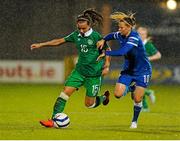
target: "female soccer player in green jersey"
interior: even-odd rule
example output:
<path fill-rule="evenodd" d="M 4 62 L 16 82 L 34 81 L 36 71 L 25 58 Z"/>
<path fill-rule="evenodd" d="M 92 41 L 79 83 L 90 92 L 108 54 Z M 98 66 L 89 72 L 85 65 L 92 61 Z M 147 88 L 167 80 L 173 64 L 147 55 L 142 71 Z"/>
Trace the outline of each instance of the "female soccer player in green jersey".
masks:
<path fill-rule="evenodd" d="M 155 61 L 161 58 L 161 54 L 156 48 L 150 39 L 149 35 L 148 37 L 148 32 L 147 28 L 143 27 L 138 27 L 138 29 L 137 30 L 142 39 L 143 43 L 145 47 L 146 53 L 148 57 L 149 60 L 151 61 Z M 155 103 L 155 98 L 154 91 L 150 89 L 146 89 L 144 94 L 143 101 L 143 105 L 142 109 L 143 107 L 142 111 L 147 112 L 149 111 L 149 107 L 146 99 L 146 96 L 150 96 L 149 97 L 152 103 Z"/>
<path fill-rule="evenodd" d="M 102 37 L 98 32 L 96 32 L 91 28 L 97 24 L 101 25 L 102 23 L 103 17 L 93 9 L 86 9 L 81 15 L 77 16 L 76 22 L 77 28 L 78 29 L 67 36 L 63 38 L 51 40 L 46 42 L 33 44 L 31 45 L 31 49 L 42 48 L 40 47 L 51 46 L 55 46 L 60 45 L 66 42 L 72 42 L 76 44 L 76 47 L 78 51 L 78 61 L 75 68 L 65 82 L 64 90 L 61 92 L 54 105 L 52 116 L 52 118 L 55 114 L 63 112 L 66 104 L 69 98 L 79 87 L 84 86 L 86 89 L 85 105 L 89 108 L 94 108 L 98 106 L 102 103 L 106 106 L 109 102 L 109 92 L 107 91 L 103 94 L 105 95 L 98 96 L 98 93 L 100 90 L 101 85 L 102 81 L 102 76 L 106 75 L 109 71 L 110 62 L 110 58 L 109 57 L 105 57 L 102 61 L 96 61 L 98 56 L 99 56 L 101 51 L 97 49 L 96 43 L 103 38 Z M 53 127 L 53 118 L 49 120 L 44 120 L 40 121 L 41 124 L 46 127 Z M 110 50 L 110 49 L 106 44 L 103 49 L 106 50 Z"/>

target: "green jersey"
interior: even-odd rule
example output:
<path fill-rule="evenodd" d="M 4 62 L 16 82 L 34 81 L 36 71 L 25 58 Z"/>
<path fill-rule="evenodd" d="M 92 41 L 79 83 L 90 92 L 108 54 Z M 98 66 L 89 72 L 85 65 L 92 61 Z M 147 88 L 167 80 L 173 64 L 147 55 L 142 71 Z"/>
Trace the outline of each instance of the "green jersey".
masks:
<path fill-rule="evenodd" d="M 145 44 L 145 47 L 146 53 L 148 57 L 151 56 L 155 55 L 156 54 L 158 50 L 156 48 L 152 43 L 151 41 L 147 41 Z"/>
<path fill-rule="evenodd" d="M 96 45 L 97 41 L 101 40 L 102 38 L 102 37 L 98 32 L 94 31 L 92 29 L 84 36 L 81 35 L 78 30 L 73 32 L 69 35 L 64 38 L 66 42 L 72 42 L 76 44 L 76 47 L 78 51 L 78 61 L 75 69 L 82 75 L 90 77 L 97 76 L 101 76 L 102 71 L 104 62 L 104 60 L 98 61 L 96 61 L 97 57 L 100 55 Z M 107 47 L 108 46 L 104 47 L 107 48 Z"/>

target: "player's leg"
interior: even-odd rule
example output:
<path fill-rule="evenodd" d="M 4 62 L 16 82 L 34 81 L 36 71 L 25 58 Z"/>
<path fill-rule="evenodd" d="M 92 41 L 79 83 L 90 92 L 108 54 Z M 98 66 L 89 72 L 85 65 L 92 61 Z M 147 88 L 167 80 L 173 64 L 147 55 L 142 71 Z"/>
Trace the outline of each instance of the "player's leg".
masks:
<path fill-rule="evenodd" d="M 129 92 L 131 92 L 131 98 L 133 101 L 134 98 L 133 97 L 136 86 L 135 82 L 132 82 L 130 86 L 129 87 Z"/>
<path fill-rule="evenodd" d="M 59 96 L 56 100 L 55 104 L 54 105 L 52 117 L 53 119 L 54 115 L 57 115 L 55 114 L 59 113 L 63 112 L 65 107 L 66 103 L 71 95 L 72 95 L 74 91 L 76 91 L 77 88 L 73 87 L 65 86 L 63 91 L 61 92 Z"/>
<path fill-rule="evenodd" d="M 60 94 L 58 98 L 57 98 L 55 103 L 54 106 L 53 110 L 52 119 L 48 120 L 49 121 L 45 120 L 47 121 L 41 120 L 40 122 L 43 126 L 48 127 L 53 127 L 53 120 L 52 120 L 55 114 L 63 112 L 65 107 L 66 103 L 71 95 L 72 95 L 75 90 L 81 86 L 82 86 L 84 80 L 83 76 L 81 76 L 75 69 L 68 78 L 65 83 L 65 85 L 64 89 Z"/>
<path fill-rule="evenodd" d="M 83 76 L 80 74 L 75 70 L 73 70 L 69 77 L 67 79 L 65 83 L 65 86 L 63 91 L 61 92 L 54 105 L 52 118 L 55 114 L 63 112 L 65 107 L 66 103 L 71 95 L 73 94 L 73 92 L 83 85 L 84 80 L 84 76 Z"/>
<path fill-rule="evenodd" d="M 145 91 L 145 95 L 149 96 L 151 102 L 154 104 L 156 99 L 155 95 L 153 90 L 149 89 L 146 89 Z"/>
<path fill-rule="evenodd" d="M 148 112 L 149 110 L 149 108 L 147 100 L 145 93 L 143 97 L 142 103 L 143 107 L 142 105 L 142 111 L 144 112 Z"/>
<path fill-rule="evenodd" d="M 132 80 L 132 78 L 128 75 L 121 75 L 118 80 L 115 87 L 114 96 L 117 98 L 119 98 L 126 95 L 129 91 L 129 85 L 131 84 Z"/>
<path fill-rule="evenodd" d="M 133 107 L 134 112 L 131 126 L 130 128 L 137 128 L 137 122 L 140 112 L 142 108 L 142 99 L 144 95 L 144 90 L 145 88 L 140 86 L 136 86 L 136 90 L 135 88 L 133 99 L 134 97 L 134 109 Z"/>
<path fill-rule="evenodd" d="M 109 91 L 107 91 L 103 94 L 105 95 L 98 96 L 98 94 L 100 90 L 102 82 L 102 77 L 100 76 L 101 77 L 96 77 L 88 78 L 86 79 L 84 85 L 86 89 L 86 93 L 85 102 L 86 107 L 90 108 L 94 108 L 98 106 L 102 103 L 104 104 L 102 105 L 107 105 L 109 102 Z"/>
<path fill-rule="evenodd" d="M 110 94 L 109 91 L 106 91 L 104 94 L 104 95 L 93 97 L 86 96 L 85 99 L 85 103 L 86 107 L 91 108 L 95 108 L 102 104 L 103 102 L 103 105 L 107 105 L 109 102 L 109 98 Z"/>
<path fill-rule="evenodd" d="M 154 91 L 150 89 L 145 89 L 145 91 L 143 99 L 143 107 L 142 111 L 144 112 L 148 112 L 149 110 L 149 108 L 146 96 L 148 96 L 149 97 L 151 102 L 154 103 L 155 103 L 155 98 Z"/>
<path fill-rule="evenodd" d="M 143 75 L 141 76 L 135 76 L 133 77 L 135 82 L 136 82 L 136 87 L 135 89 L 133 99 L 134 97 L 134 112 L 131 126 L 129 127 L 132 128 L 137 128 L 137 124 L 138 118 L 142 108 L 142 101 L 146 87 L 148 86 L 149 78 L 150 80 L 150 75 Z"/>
<path fill-rule="evenodd" d="M 114 94 L 115 97 L 118 98 L 122 97 L 123 95 L 124 93 L 124 96 L 127 92 L 127 86 L 124 84 L 120 83 L 116 83 Z"/>
<path fill-rule="evenodd" d="M 48 120 L 42 120 L 41 119 L 40 124 L 46 127 L 54 127 L 53 117 L 58 113 L 59 113 L 63 112 L 67 101 L 69 98 L 73 93 L 73 92 L 77 89 L 73 87 L 69 87 L 65 86 L 64 89 L 65 90 L 61 92 L 59 96 L 56 100 L 55 104 L 54 105 L 53 111 L 52 118 Z"/>

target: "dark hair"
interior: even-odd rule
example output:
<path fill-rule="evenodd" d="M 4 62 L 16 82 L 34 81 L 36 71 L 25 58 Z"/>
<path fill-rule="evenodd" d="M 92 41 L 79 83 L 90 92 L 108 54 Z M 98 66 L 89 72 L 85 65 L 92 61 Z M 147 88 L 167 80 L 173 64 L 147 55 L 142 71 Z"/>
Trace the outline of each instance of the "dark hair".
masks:
<path fill-rule="evenodd" d="M 89 25 L 90 23 L 92 27 L 93 26 L 94 26 L 98 24 L 98 25 L 102 26 L 103 19 L 102 15 L 95 11 L 94 9 L 90 8 L 84 11 L 83 12 L 82 14 L 78 15 L 76 20 L 77 22 L 82 21 L 87 21 Z"/>

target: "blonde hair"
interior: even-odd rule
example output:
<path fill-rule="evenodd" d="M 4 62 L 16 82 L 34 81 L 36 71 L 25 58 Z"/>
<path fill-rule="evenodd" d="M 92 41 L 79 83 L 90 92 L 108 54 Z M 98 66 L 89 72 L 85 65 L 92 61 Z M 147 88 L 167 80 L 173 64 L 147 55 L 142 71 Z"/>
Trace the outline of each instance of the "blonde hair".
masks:
<path fill-rule="evenodd" d="M 130 13 L 126 14 L 122 12 L 115 12 L 111 14 L 110 17 L 110 18 L 115 20 L 119 22 L 123 22 L 132 27 L 136 25 L 136 21 L 134 15 L 136 14 L 134 13 L 128 12 Z"/>

